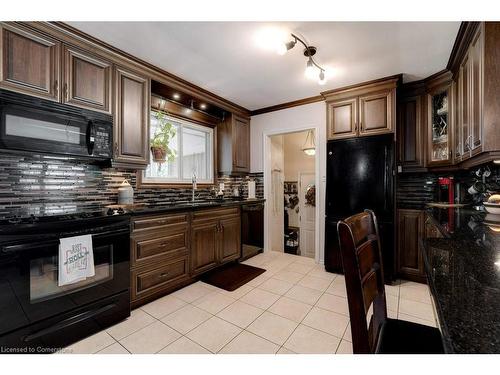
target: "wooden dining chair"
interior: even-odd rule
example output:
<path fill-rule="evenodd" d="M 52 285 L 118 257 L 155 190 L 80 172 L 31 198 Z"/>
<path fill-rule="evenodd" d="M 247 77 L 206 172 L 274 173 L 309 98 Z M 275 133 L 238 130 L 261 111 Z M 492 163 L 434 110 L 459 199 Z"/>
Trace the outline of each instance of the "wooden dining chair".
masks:
<path fill-rule="evenodd" d="M 440 331 L 435 328 L 415 323 L 388 318 L 387 314 L 383 270 L 382 254 L 376 217 L 372 210 L 367 210 L 338 222 L 337 226 L 342 260 L 345 277 L 351 326 L 353 353 L 420 354 L 444 353 Z M 368 311 L 372 311 L 371 318 L 367 319 Z"/>

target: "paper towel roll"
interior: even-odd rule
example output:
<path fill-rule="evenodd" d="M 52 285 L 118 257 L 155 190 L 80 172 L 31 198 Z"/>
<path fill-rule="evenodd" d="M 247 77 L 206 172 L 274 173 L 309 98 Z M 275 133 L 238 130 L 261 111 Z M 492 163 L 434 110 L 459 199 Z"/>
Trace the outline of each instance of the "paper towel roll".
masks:
<path fill-rule="evenodd" d="M 256 185 L 254 180 L 249 180 L 248 183 L 248 199 L 254 199 L 256 198 L 255 193 Z"/>

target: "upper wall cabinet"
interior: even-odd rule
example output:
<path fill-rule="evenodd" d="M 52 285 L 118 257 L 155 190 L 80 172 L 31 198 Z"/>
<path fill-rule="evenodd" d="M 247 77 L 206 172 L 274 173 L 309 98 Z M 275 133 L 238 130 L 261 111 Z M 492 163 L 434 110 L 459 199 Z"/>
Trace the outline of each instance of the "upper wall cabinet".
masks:
<path fill-rule="evenodd" d="M 454 125 L 452 119 L 451 87 L 452 83 L 450 73 L 447 71 L 438 75 L 432 80 L 428 82 L 427 107 L 427 127 L 426 131 L 427 135 L 427 167 L 438 166 L 443 166 L 452 164 L 454 160 L 453 155 L 453 131 Z"/>
<path fill-rule="evenodd" d="M 250 169 L 250 119 L 233 114 L 230 114 L 217 128 L 217 132 L 218 172 L 225 174 L 229 174 L 248 173 Z"/>
<path fill-rule="evenodd" d="M 111 113 L 111 100 L 112 64 L 104 59 L 97 57 L 80 50 L 68 46 L 64 46 L 63 58 L 63 102 L 81 107 L 102 111 L 107 113 Z"/>
<path fill-rule="evenodd" d="M 114 162 L 121 165 L 134 167 L 140 169 L 146 167 L 149 161 L 149 153 L 148 142 L 150 94 L 149 83 L 149 79 L 134 71 L 121 68 L 115 68 L 115 86 L 114 141 Z"/>
<path fill-rule="evenodd" d="M 459 108 L 457 119 L 457 124 L 458 130 L 457 134 L 456 147 L 460 155 L 459 161 L 464 161 L 482 152 L 483 113 L 483 38 L 482 25 L 477 30 L 473 38 L 469 48 L 460 65 L 457 83 L 458 88 L 457 99 L 457 104 Z"/>
<path fill-rule="evenodd" d="M 410 96 L 405 96 L 400 99 L 398 106 L 398 123 L 397 134 L 398 156 L 398 162 L 404 171 L 418 171 L 424 168 L 425 164 L 424 147 L 424 142 L 422 116 L 424 106 L 422 96 L 417 94 L 413 94 Z"/>
<path fill-rule="evenodd" d="M 358 98 L 350 98 L 352 99 L 332 101 L 327 103 L 328 122 L 328 139 L 338 139 L 355 137 L 357 134 L 357 130 Z"/>
<path fill-rule="evenodd" d="M 342 89 L 337 89 L 322 93 L 325 98 L 327 107 L 327 134 L 328 140 L 374 135 L 394 132 L 395 126 L 395 113 L 396 88 L 400 79 L 400 76 L 396 76 Z"/>
<path fill-rule="evenodd" d="M 373 94 L 364 95 L 359 97 L 359 135 L 372 135 L 393 132 L 393 121 L 394 111 L 395 89 L 391 89 Z"/>
<path fill-rule="evenodd" d="M 60 84 L 59 78 L 60 70 L 60 43 L 53 39 L 33 31 L 21 28 L 0 24 L 1 56 L 0 65 L 0 87 L 10 90 L 51 100 L 59 101 L 60 97 L 60 92 L 59 88 Z"/>

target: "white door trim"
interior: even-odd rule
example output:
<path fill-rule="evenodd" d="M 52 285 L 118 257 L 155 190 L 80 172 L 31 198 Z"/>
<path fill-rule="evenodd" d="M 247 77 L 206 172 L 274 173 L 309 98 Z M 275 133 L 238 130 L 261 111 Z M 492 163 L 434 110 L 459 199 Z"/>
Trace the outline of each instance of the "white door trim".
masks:
<path fill-rule="evenodd" d="M 270 136 L 277 135 L 284 135 L 286 134 L 310 130 L 314 130 L 315 134 L 316 147 L 315 160 L 315 173 L 316 195 L 316 201 L 318 205 L 320 201 L 320 192 L 321 188 L 320 181 L 320 173 L 319 156 L 326 145 L 322 145 L 319 141 L 320 127 L 315 125 L 305 125 L 302 127 L 296 127 L 287 129 L 269 130 L 263 132 L 263 149 L 264 197 L 267 203 L 271 201 L 271 175 L 270 171 L 271 167 L 271 159 L 270 161 L 271 149 Z M 315 260 L 318 264 L 320 260 L 320 246 L 321 248 L 320 238 L 319 223 L 321 222 L 320 211 L 317 206 L 315 214 L 316 223 L 315 230 Z M 272 213 L 269 204 L 265 204 L 264 213 L 264 251 L 269 251 L 270 247 L 270 239 L 268 230 L 269 216 Z"/>

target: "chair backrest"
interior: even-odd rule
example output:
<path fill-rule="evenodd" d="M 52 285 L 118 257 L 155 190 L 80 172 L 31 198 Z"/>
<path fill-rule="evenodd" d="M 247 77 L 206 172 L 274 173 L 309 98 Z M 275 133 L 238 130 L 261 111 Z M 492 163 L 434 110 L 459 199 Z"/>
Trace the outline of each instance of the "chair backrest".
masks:
<path fill-rule="evenodd" d="M 376 216 L 370 209 L 365 211 L 338 222 L 337 226 L 348 299 L 353 347 L 353 353 L 373 353 L 375 349 L 381 324 L 387 319 L 386 301 L 381 251 Z M 368 323 L 367 314 L 370 309 L 374 312 Z"/>

